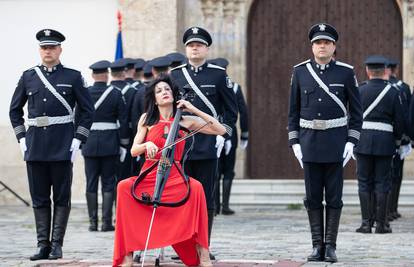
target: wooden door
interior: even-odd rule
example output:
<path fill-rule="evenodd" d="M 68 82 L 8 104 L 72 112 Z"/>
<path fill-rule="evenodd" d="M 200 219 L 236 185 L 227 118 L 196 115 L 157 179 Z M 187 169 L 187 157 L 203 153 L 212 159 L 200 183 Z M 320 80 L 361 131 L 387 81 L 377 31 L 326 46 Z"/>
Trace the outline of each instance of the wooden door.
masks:
<path fill-rule="evenodd" d="M 308 31 L 311 25 L 321 22 L 326 22 L 335 26 L 339 33 L 339 39 L 337 43 L 337 59 L 354 66 L 359 82 L 366 79 L 363 61 L 370 54 L 381 54 L 402 61 L 402 23 L 400 11 L 396 3 L 391 0 L 368 1 L 352 0 L 255 0 L 252 5 L 249 14 L 247 32 L 248 36 L 247 53 L 247 76 L 250 128 L 248 159 L 248 177 L 255 179 L 297 179 L 303 177 L 303 173 L 292 152 L 288 146 L 287 131 L 287 116 L 291 75 L 293 66 L 311 57 L 311 46 L 308 39 Z M 355 164 L 353 163 L 346 168 L 345 178 L 355 178 Z"/>

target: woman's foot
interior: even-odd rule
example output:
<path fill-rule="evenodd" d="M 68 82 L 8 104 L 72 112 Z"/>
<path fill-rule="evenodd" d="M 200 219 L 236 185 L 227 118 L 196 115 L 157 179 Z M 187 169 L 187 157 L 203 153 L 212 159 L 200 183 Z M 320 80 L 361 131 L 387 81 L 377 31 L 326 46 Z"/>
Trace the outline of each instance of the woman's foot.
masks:
<path fill-rule="evenodd" d="M 212 267 L 213 265 L 210 260 L 209 251 L 209 250 L 197 244 L 196 247 L 197 251 L 200 261 L 199 266 L 202 267 Z"/>
<path fill-rule="evenodd" d="M 133 265 L 133 255 L 134 254 L 130 253 L 126 255 L 123 260 L 120 266 L 125 267 L 132 267 Z"/>

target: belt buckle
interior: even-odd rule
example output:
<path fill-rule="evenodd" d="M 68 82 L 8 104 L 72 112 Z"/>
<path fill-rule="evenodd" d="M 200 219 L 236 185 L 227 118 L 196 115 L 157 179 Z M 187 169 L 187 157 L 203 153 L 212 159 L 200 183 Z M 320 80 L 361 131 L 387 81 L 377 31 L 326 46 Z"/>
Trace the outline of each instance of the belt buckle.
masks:
<path fill-rule="evenodd" d="M 37 127 L 42 127 L 49 126 L 49 120 L 48 116 L 44 116 L 40 117 L 37 117 L 36 120 Z"/>
<path fill-rule="evenodd" d="M 327 128 L 327 124 L 325 120 L 319 120 L 315 119 L 314 121 L 313 119 L 313 129 L 318 130 L 326 130 Z"/>

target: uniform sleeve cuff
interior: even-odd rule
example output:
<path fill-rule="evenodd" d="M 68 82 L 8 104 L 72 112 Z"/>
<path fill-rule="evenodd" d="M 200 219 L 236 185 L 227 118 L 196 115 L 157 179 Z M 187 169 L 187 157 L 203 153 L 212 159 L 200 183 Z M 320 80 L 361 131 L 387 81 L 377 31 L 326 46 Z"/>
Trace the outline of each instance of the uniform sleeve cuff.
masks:
<path fill-rule="evenodd" d="M 26 129 L 24 125 L 20 125 L 16 127 L 14 127 L 14 132 L 16 136 L 16 137 L 18 140 L 24 137 L 25 137 L 26 131 Z"/>
<path fill-rule="evenodd" d="M 356 130 L 351 129 L 349 130 L 348 131 L 348 138 L 353 138 L 357 140 L 357 142 L 359 141 L 360 137 L 360 132 Z"/>
<path fill-rule="evenodd" d="M 76 131 L 75 137 L 82 141 L 82 142 L 86 142 L 87 137 L 88 138 L 90 130 L 82 126 L 78 126 L 77 130 Z"/>
<path fill-rule="evenodd" d="M 232 135 L 233 130 L 232 127 L 231 127 L 228 125 L 223 123 L 222 125 L 225 127 L 226 131 L 226 133 L 229 134 L 227 135 L 231 137 Z"/>
<path fill-rule="evenodd" d="M 242 132 L 240 138 L 242 140 L 248 140 L 249 136 L 249 132 Z"/>

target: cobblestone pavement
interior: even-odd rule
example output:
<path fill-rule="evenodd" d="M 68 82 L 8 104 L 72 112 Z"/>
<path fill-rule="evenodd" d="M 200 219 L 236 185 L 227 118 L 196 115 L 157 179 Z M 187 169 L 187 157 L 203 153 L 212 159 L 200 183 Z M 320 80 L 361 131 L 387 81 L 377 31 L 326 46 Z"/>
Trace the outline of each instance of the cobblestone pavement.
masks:
<path fill-rule="evenodd" d="M 273 266 L 282 267 L 303 266 L 307 267 L 332 265 L 327 263 L 306 263 L 306 256 L 311 252 L 311 244 L 306 211 L 302 208 L 279 206 L 254 207 L 244 206 L 235 206 L 236 215 L 232 216 L 217 215 L 214 224 L 211 250 L 219 260 L 213 266 Z M 73 207 L 70 218 L 64 245 L 64 259 L 55 261 L 42 261 L 32 262 L 27 259 L 35 250 L 35 232 L 33 214 L 32 209 L 21 206 L 1 206 L 0 211 L 0 266 L 43 266 L 110 266 L 112 256 L 113 232 L 88 232 L 88 219 L 85 205 Z M 414 266 L 414 207 L 405 207 L 399 210 L 404 216 L 396 221 L 392 222 L 393 233 L 384 235 L 376 234 L 360 234 L 353 231 L 359 226 L 360 218 L 358 207 L 344 207 L 338 239 L 337 257 L 340 261 L 333 266 Z M 174 254 L 171 248 L 167 248 L 165 252 L 165 260 L 161 262 L 161 266 L 183 266 L 171 261 L 170 257 Z M 154 266 L 154 257 L 150 252 L 146 266 Z"/>

